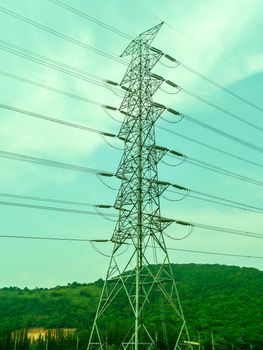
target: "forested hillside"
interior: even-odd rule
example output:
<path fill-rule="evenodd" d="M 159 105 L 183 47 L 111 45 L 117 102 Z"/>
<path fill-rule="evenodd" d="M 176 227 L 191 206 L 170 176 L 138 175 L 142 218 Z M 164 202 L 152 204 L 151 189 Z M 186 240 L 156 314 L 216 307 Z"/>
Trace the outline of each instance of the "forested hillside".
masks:
<path fill-rule="evenodd" d="M 263 272 L 255 269 L 216 265 L 203 265 L 187 264 L 185 265 L 173 265 L 174 274 L 178 284 L 178 288 L 184 312 L 192 339 L 197 340 L 199 336 L 204 344 L 209 344 L 212 330 L 216 344 L 221 344 L 221 349 L 231 349 L 232 343 L 242 349 L 248 349 L 252 343 L 254 349 L 263 349 Z M 94 316 L 103 281 L 99 280 L 94 283 L 84 284 L 72 283 L 67 286 L 60 286 L 50 289 L 37 288 L 33 290 L 11 287 L 0 289 L 0 331 L 4 332 L 37 327 L 49 328 L 76 328 L 80 330 L 89 330 Z M 108 332 L 112 331 L 111 342 L 118 338 L 118 326 L 125 322 L 125 299 L 121 296 L 107 323 L 112 324 L 111 320 L 115 320 L 115 326 L 108 326 Z M 155 300 L 148 317 L 154 323 L 155 315 L 161 311 L 159 301 Z M 168 325 L 168 334 L 172 332 L 173 322 L 172 315 L 167 315 L 163 308 L 164 316 Z M 162 330 L 160 325 L 160 335 Z M 205 348 L 209 350 L 209 345 Z"/>

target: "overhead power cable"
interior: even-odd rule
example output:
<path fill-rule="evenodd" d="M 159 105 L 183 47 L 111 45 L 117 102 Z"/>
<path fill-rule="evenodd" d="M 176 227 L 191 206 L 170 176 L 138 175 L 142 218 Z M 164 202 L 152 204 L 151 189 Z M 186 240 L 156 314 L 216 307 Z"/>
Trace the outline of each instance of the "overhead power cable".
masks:
<path fill-rule="evenodd" d="M 197 223 L 183 221 L 181 220 L 166 218 L 160 218 L 161 222 L 174 222 L 180 225 L 187 226 L 192 226 L 216 231 L 229 233 L 256 238 L 263 238 L 263 234 L 255 233 L 254 232 L 238 230 L 230 228 L 223 227 Z M 78 210 L 66 208 L 45 206 L 33 205 L 24 203 L 12 202 L 0 201 L 0 205 L 12 206 L 19 207 L 29 208 L 34 209 L 49 210 L 72 213 L 90 215 L 100 215 L 103 213 L 98 212 L 94 212 L 83 210 Z M 112 208 L 112 206 L 106 205 L 97 205 L 98 208 Z M 107 213 L 106 216 L 111 217 L 117 217 L 118 214 Z"/>
<path fill-rule="evenodd" d="M 127 63 L 113 55 L 107 53 L 97 49 L 78 40 L 57 31 L 16 13 L 0 6 L 0 10 L 4 13 L 14 17 L 18 19 L 57 36 L 92 51 L 97 53 L 103 56 L 116 61 L 125 65 L 127 65 Z M 217 83 L 211 79 L 204 75 L 198 72 L 167 54 L 162 54 L 167 58 L 174 62 L 176 62 L 181 66 L 191 72 L 195 74 L 205 80 L 211 83 L 215 86 L 221 89 L 236 98 L 260 111 L 263 111 L 263 108 L 240 96 L 228 89 Z M 70 11 L 111 31 L 128 39 L 132 39 L 132 37 L 121 31 L 80 11 L 58 0 L 49 0 L 60 6 L 65 8 Z"/>
<path fill-rule="evenodd" d="M 57 203 L 69 205 L 85 206 L 94 207 L 106 207 L 108 208 L 113 207 L 109 205 L 105 206 L 84 202 L 75 201 L 63 200 L 54 198 L 38 197 L 34 196 L 22 195 L 6 193 L 0 193 L 0 197 L 12 198 L 25 200 L 36 201 L 44 202 Z"/>
<path fill-rule="evenodd" d="M 242 145 L 258 152 L 263 153 L 263 148 L 259 146 L 252 143 L 246 141 L 233 135 L 211 126 L 205 123 L 201 122 L 190 116 L 184 114 L 171 108 L 162 105 L 164 109 L 165 109 L 170 113 L 179 117 L 181 122 L 184 119 L 189 121 L 203 128 L 207 129 L 220 135 L 232 141 Z M 257 166 L 262 167 L 263 165 L 246 159 L 232 154 L 229 152 L 223 151 L 213 146 L 206 145 L 205 143 L 199 142 L 187 136 L 184 136 L 170 129 L 157 125 L 156 128 L 158 128 L 165 131 L 179 136 L 204 146 L 235 158 Z M 123 112 L 121 109 L 120 111 L 122 114 Z"/>
<path fill-rule="evenodd" d="M 157 125 L 156 128 L 160 128 L 159 129 L 172 134 L 180 137 L 189 141 L 215 151 L 228 156 L 244 162 L 249 164 L 257 166 L 262 168 L 263 166 L 263 164 L 258 163 L 231 153 L 213 146 L 197 140 L 188 136 L 182 134 L 167 128 L 160 126 Z"/>
<path fill-rule="evenodd" d="M 34 85 L 38 87 L 46 89 L 60 94 L 92 104 L 105 108 L 111 109 L 113 110 L 117 110 L 117 108 L 102 104 L 96 101 L 65 91 L 61 90 L 42 84 L 24 78 L 7 72 L 0 71 L 0 74 L 4 75 L 17 80 Z M 230 134 L 228 134 L 207 124 L 201 122 L 187 115 L 181 114 L 180 112 L 176 112 L 176 114 L 181 116 L 185 119 L 190 121 L 195 124 L 210 130 L 219 134 L 222 136 L 232 140 L 232 141 L 236 142 L 261 153 L 263 153 L 263 148 L 246 141 L 245 141 Z M 174 113 L 172 108 L 167 108 L 167 111 Z M 107 81 L 110 82 L 112 81 Z"/>
<path fill-rule="evenodd" d="M 51 59 L 45 56 L 39 54 L 20 47 L 7 42 L 0 39 L 0 49 L 22 58 L 24 58 L 33 62 L 50 68 L 90 83 L 104 88 L 109 88 L 109 84 L 113 93 L 123 94 L 122 90 L 115 88 L 118 86 L 123 89 L 119 84 L 90 73 L 78 68 L 76 68 L 58 61 Z"/>
<path fill-rule="evenodd" d="M 199 228 L 210 230 L 238 235 L 244 236 L 247 237 L 258 238 L 263 239 L 263 234 L 249 231 L 246 231 L 229 228 L 228 227 L 216 226 L 205 224 L 187 221 L 174 219 L 166 218 L 168 219 L 164 218 L 162 219 L 167 221 L 165 222 L 173 222 L 179 225 L 188 226 L 193 226 Z"/>
<path fill-rule="evenodd" d="M 237 143 L 261 153 L 263 153 L 263 148 L 259 146 L 234 136 L 225 132 L 221 130 L 211 126 L 205 123 L 201 122 L 190 116 L 186 115 L 182 115 L 183 119 L 185 119 L 191 122 L 192 123 L 216 133 Z"/>
<path fill-rule="evenodd" d="M 229 253 L 217 252 L 205 251 L 195 250 L 185 249 L 173 248 L 169 247 L 166 249 L 171 250 L 185 252 L 189 253 L 193 253 L 209 255 L 227 256 L 232 257 L 253 258 L 256 259 L 263 259 L 263 256 L 244 255 L 238 254 Z"/>
<path fill-rule="evenodd" d="M 107 239 L 97 239 L 75 238 L 60 237 L 40 236 L 18 235 L 6 235 L 0 234 L 0 238 L 15 239 L 39 240 L 60 241 L 66 241 L 87 242 L 102 243 L 111 242 L 112 244 L 112 241 Z M 212 255 L 225 256 L 243 258 L 259 259 L 263 259 L 263 256 L 246 255 L 231 253 L 217 252 L 205 251 L 186 249 L 175 248 L 171 247 L 167 247 L 168 250 L 175 251 L 185 252 L 190 253 L 194 253 L 208 255 Z"/>
<path fill-rule="evenodd" d="M 194 43 L 199 45 L 203 49 L 207 50 L 211 52 L 218 57 L 219 56 L 223 60 L 229 64 L 229 63 L 233 65 L 233 62 L 230 61 L 224 57 L 224 56 L 217 53 L 209 47 L 183 31 L 179 29 L 170 23 L 169 23 L 161 17 L 155 13 L 149 10 L 149 8 L 142 6 L 142 4 L 135 0 L 129 0 L 130 4 L 131 3 L 149 16 L 156 21 L 156 19 L 162 22 L 168 27 L 178 34 L 178 33 L 182 36 L 186 38 Z"/>
<path fill-rule="evenodd" d="M 115 174 L 108 172 L 92 168 L 88 168 L 88 167 L 71 164 L 63 162 L 60 162 L 42 158 L 30 156 L 23 154 L 5 151 L 4 150 L 0 150 L 0 157 L 5 158 L 12 160 L 16 160 L 26 162 L 34 163 L 42 165 L 60 168 L 64 169 L 77 171 L 79 172 L 95 174 L 103 176 L 115 176 Z"/>
<path fill-rule="evenodd" d="M 49 0 L 57 5 L 62 7 L 73 13 L 74 13 L 92 22 L 97 24 L 106 29 L 130 40 L 132 39 L 132 37 L 114 27 L 111 26 L 85 13 L 70 6 L 59 0 Z M 232 96 L 253 107 L 260 111 L 263 111 L 263 108 L 258 106 L 244 98 L 236 94 L 230 90 L 222 86 L 211 79 L 189 67 L 186 65 L 170 56 L 171 55 L 164 54 L 164 56 L 168 59 L 172 60 L 174 62 L 178 63 L 184 68 L 193 73 L 217 87 L 221 89 L 226 92 Z"/>
<path fill-rule="evenodd" d="M 8 15 L 21 21 L 31 25 L 39 29 L 43 30 L 60 38 L 77 45 L 83 48 L 96 53 L 107 58 L 127 66 L 127 62 L 121 59 L 116 56 L 95 48 L 70 36 L 62 33 L 56 30 L 44 25 L 29 18 L 21 15 L 1 6 L 0 7 L 0 11 Z"/>
<path fill-rule="evenodd" d="M 207 76 L 201 73 L 186 65 L 180 61 L 167 54 L 164 54 L 164 58 L 165 57 L 169 60 L 177 64 L 176 67 L 180 66 L 181 67 L 185 69 L 199 77 L 208 82 L 227 93 L 228 94 L 254 108 L 261 112 L 263 112 L 263 107 L 259 106 L 245 98 L 237 94 L 221 85 L 213 80 Z"/>
<path fill-rule="evenodd" d="M 244 203 L 238 202 L 221 197 L 202 192 L 194 190 L 178 185 L 171 184 L 171 186 L 175 188 L 183 191 L 187 191 L 187 196 L 197 199 L 215 203 L 218 204 L 243 210 L 263 214 L 263 208 L 252 206 Z M 39 197 L 31 196 L 21 195 L 6 193 L 0 193 L 0 197 L 19 199 L 25 200 L 46 202 L 80 206 L 87 206 L 97 208 L 114 208 L 111 205 L 95 204 L 84 202 L 64 200 L 52 198 Z M 216 201 L 212 200 L 208 200 L 204 198 L 191 195 L 190 193 L 198 194 L 210 198 L 218 200 Z M 173 190 L 166 190 L 172 193 L 180 194 L 181 193 Z M 0 205 L 9 205 L 9 202 L 1 202 Z M 46 207 L 41 207 L 37 206 L 36 209 L 46 209 Z M 34 208 L 31 206 L 26 206 L 29 208 Z M 51 208 L 47 208 L 47 210 L 52 210 Z"/>
<path fill-rule="evenodd" d="M 259 180 L 251 178 L 235 172 L 230 171 L 224 168 L 217 166 L 214 165 L 207 162 L 202 161 L 192 157 L 187 157 L 187 162 L 193 165 L 195 165 L 207 170 L 211 171 L 224 175 L 249 183 L 260 186 L 263 186 L 263 182 Z"/>
<path fill-rule="evenodd" d="M 258 152 L 263 153 L 263 148 L 259 146 L 252 143 L 246 141 L 235 136 L 218 129 L 207 124 L 199 121 L 192 117 L 184 114 L 171 108 L 165 107 L 168 112 L 179 117 L 180 117 L 180 121 L 184 119 L 190 121 L 190 122 L 199 126 L 206 129 L 216 133 L 230 140 L 257 151 Z"/>
<path fill-rule="evenodd" d="M 29 156 L 22 154 L 0 150 L 0 157 L 9 159 L 39 164 L 42 165 L 77 171 L 86 173 L 90 173 L 107 176 L 115 176 L 114 174 L 103 171 L 67 163 L 59 162 L 41 158 Z M 256 185 L 263 186 L 263 182 L 258 180 L 247 177 L 237 173 L 235 173 L 211 164 L 191 157 L 186 156 L 181 153 L 172 150 L 169 154 L 173 157 L 180 158 L 186 158 L 186 161 L 191 164 L 196 165 L 205 169 L 219 173 L 244 181 L 251 183 Z"/>
<path fill-rule="evenodd" d="M 263 182 L 259 180 L 251 178 L 241 174 L 234 172 L 228 170 L 201 160 L 191 157 L 185 155 L 176 151 L 170 150 L 170 154 L 167 155 L 172 157 L 179 158 L 185 158 L 186 162 L 190 164 L 198 166 L 204 169 L 218 173 L 224 175 L 250 183 L 255 184 L 253 185 L 263 186 Z"/>
<path fill-rule="evenodd" d="M 77 238 L 58 237 L 53 237 L 37 236 L 33 236 L 15 235 L 0 235 L 0 238 L 6 238 L 21 239 L 40 240 L 62 241 L 68 241 L 87 242 L 93 242 L 98 243 L 111 242 L 110 240 L 106 239 L 95 239 Z"/>
<path fill-rule="evenodd" d="M 202 74 L 178 60 L 167 54 L 163 54 L 166 58 L 174 63 L 174 62 L 190 72 L 210 83 L 232 96 L 236 98 L 254 108 L 262 112 L 263 112 L 263 108 L 259 106 L 245 98 L 244 98 L 230 90 L 224 87 L 210 78 L 203 74 Z M 48 0 L 59 6 L 64 8 L 73 13 L 104 28 L 129 40 L 133 39 L 131 36 L 123 32 L 118 29 L 107 24 L 71 6 L 59 0 Z"/>
<path fill-rule="evenodd" d="M 256 124 L 251 122 L 244 118 L 214 103 L 180 86 L 168 80 L 165 80 L 166 83 L 171 86 L 179 90 L 180 91 L 182 91 L 192 97 L 212 107 L 229 116 L 259 131 L 263 132 L 263 128 Z"/>
<path fill-rule="evenodd" d="M 8 105 L 4 104 L 0 104 L 0 108 L 12 111 L 21 114 L 26 115 L 40 119 L 41 119 L 56 123 L 66 126 L 98 134 L 108 137 L 117 138 L 121 140 L 123 140 L 123 139 L 112 133 L 102 131 L 88 127 L 74 123 L 47 116 L 42 114 L 37 113 L 22 109 L 18 108 Z M 104 108 L 108 108 L 112 109 L 113 107 L 108 106 L 104 106 Z"/>
<path fill-rule="evenodd" d="M 47 85 L 30 80 L 7 72 L 1 71 L 0 70 L 0 74 L 9 78 L 11 78 L 20 81 L 24 83 L 30 84 L 56 93 L 61 94 L 68 97 L 83 101 L 84 102 L 98 106 L 103 107 L 107 106 L 98 102 L 82 96 L 74 94 L 70 92 L 58 89 Z"/>
<path fill-rule="evenodd" d="M 96 170 L 84 167 L 73 165 L 66 163 L 58 162 L 36 157 L 27 156 L 27 155 L 10 152 L 0 150 L 0 157 L 34 163 L 56 167 L 62 168 L 66 168 L 72 170 L 84 172 L 102 173 L 103 171 Z M 170 152 L 170 156 L 178 158 L 185 158 L 188 163 L 201 167 L 207 170 L 213 171 L 219 173 L 244 181 L 257 185 L 262 186 L 263 184 L 261 181 L 247 177 L 238 173 L 232 172 L 228 170 L 197 159 L 183 155 L 183 154 L 172 150 Z"/>
<path fill-rule="evenodd" d="M 187 196 L 193 198 L 210 202 L 247 211 L 255 212 L 258 213 L 263 214 L 263 208 L 261 208 L 243 203 L 231 200 L 218 196 L 194 190 L 175 184 L 171 184 L 171 186 L 182 191 L 187 191 L 187 195 L 183 197 L 185 198 Z M 6 193 L 0 193 L 0 197 L 12 198 L 26 200 L 47 202 L 65 204 L 67 205 L 86 206 L 97 208 L 103 208 L 106 209 L 114 207 L 110 205 L 105 205 L 95 204 L 84 202 L 73 201 L 50 198 L 30 196 L 21 195 Z M 195 196 L 190 194 L 191 193 L 198 194 L 212 199 L 214 200 L 209 200 L 205 198 Z M 172 190 L 167 190 L 167 192 L 173 193 L 180 194 L 180 192 Z M 5 205 L 9 205 L 9 202 L 1 202 L 0 204 Z M 40 209 L 45 209 L 45 207 L 40 207 L 36 207 Z M 27 207 L 32 208 L 32 205 Z"/>
<path fill-rule="evenodd" d="M 94 79 L 95 79 L 103 81 L 105 80 L 101 77 L 97 75 L 88 72 L 84 70 L 64 63 L 60 61 L 55 60 L 38 53 L 31 51 L 20 46 L 15 45 L 9 42 L 2 40 L 0 40 L 0 47 L 2 50 L 6 50 L 18 55 L 22 54 L 26 57 L 30 59 L 33 58 L 40 61 L 41 62 L 47 62 L 63 68 L 71 70 L 84 76 L 88 76 Z"/>
<path fill-rule="evenodd" d="M 61 7 L 62 7 L 75 14 L 83 18 L 100 26 L 108 30 L 125 38 L 130 40 L 134 39 L 131 36 L 121 31 L 116 28 L 109 25 L 79 10 L 70 6 L 63 2 L 58 0 L 48 0 L 50 1 Z"/>
<path fill-rule="evenodd" d="M 41 119 L 49 121 L 71 127 L 86 131 L 95 133 L 114 138 L 118 138 L 123 141 L 123 139 L 114 134 L 107 132 L 105 132 L 74 123 L 69 122 L 58 119 L 41 114 L 18 108 L 8 105 L 4 104 L 0 104 L 0 108 L 5 109 L 22 114 Z M 263 167 L 263 165 L 233 154 L 229 152 L 219 149 L 215 147 L 196 140 L 187 136 L 181 134 L 170 129 L 160 126 L 155 126 L 159 129 L 175 135 L 183 138 L 195 143 L 216 151 L 231 157 L 242 161 L 259 167 Z M 108 108 L 112 110 L 115 107 L 108 106 L 104 106 L 104 108 Z"/>
<path fill-rule="evenodd" d="M 127 62 L 124 61 L 116 56 L 95 48 L 74 38 L 59 32 L 53 29 L 26 17 L 0 6 L 0 11 L 15 18 L 48 32 L 70 42 L 78 45 L 91 51 L 99 54 L 110 59 L 118 62 L 127 66 Z M 63 7 L 72 12 L 101 26 L 111 31 L 128 39 L 132 39 L 132 37 L 121 31 L 111 26 L 72 7 L 58 0 L 49 0 L 62 7 Z M 217 83 L 201 74 L 195 71 L 189 67 L 174 59 L 170 55 L 165 55 L 165 57 L 174 61 L 179 62 L 182 66 L 218 87 L 222 88 L 226 92 L 246 103 L 256 108 L 261 111 L 263 111 L 263 109 L 257 106 L 246 99 L 241 97 L 229 90 L 223 87 Z"/>
<path fill-rule="evenodd" d="M 182 199 L 189 197 L 211 203 L 219 204 L 220 205 L 234 208 L 246 211 L 254 212 L 259 214 L 263 214 L 263 208 L 261 208 L 243 203 L 231 200 L 218 196 L 206 193 L 199 191 L 192 190 L 188 188 L 181 186 L 170 184 L 174 187 L 182 191 L 187 191 Z M 178 194 L 182 194 L 180 192 L 172 190 L 167 190 L 167 192 Z M 191 194 L 191 193 L 198 194 L 205 197 L 196 196 Z M 163 198 L 173 201 L 172 199 L 169 199 L 165 197 Z M 207 198 L 211 198 L 212 199 L 207 199 Z"/>
<path fill-rule="evenodd" d="M 246 103 L 252 107 L 256 108 L 258 110 L 263 111 L 263 108 L 246 99 L 242 97 L 230 90 L 224 87 L 210 78 L 200 73 L 188 66 L 184 64 L 180 61 L 167 54 L 162 53 L 165 57 L 173 62 L 175 62 L 179 65 L 210 83 L 243 102 Z M 52 2 L 88 20 L 99 25 L 100 26 L 110 31 L 128 39 L 132 40 L 133 38 L 129 35 L 123 32 L 118 29 L 107 24 L 76 9 L 70 6 L 59 0 L 49 0 Z M 147 13 L 150 13 L 146 9 L 132 1 L 132 3 L 140 8 Z M 159 20 L 165 23 L 169 27 L 178 32 L 174 27 L 161 19 Z M 197 42 L 195 39 L 190 38 L 190 40 Z M 204 45 L 199 43 L 202 46 L 207 49 Z M 184 36 L 190 37 L 183 33 Z M 223 60 L 228 61 L 224 57 Z M 150 15 L 153 16 L 153 14 Z"/>
<path fill-rule="evenodd" d="M 31 209 L 46 210 L 51 211 L 55 211 L 71 213 L 78 214 L 102 216 L 103 214 L 96 211 L 94 213 L 93 211 L 81 210 L 67 208 L 57 207 L 44 206 L 29 204 L 24 203 L 12 202 L 0 201 L 0 205 L 15 207 L 19 207 Z M 117 217 L 117 214 L 114 214 L 108 213 L 104 216 Z"/>
<path fill-rule="evenodd" d="M 42 88 L 61 94 L 65 95 L 65 96 L 80 100 L 97 106 L 114 110 L 117 110 L 117 108 L 102 104 L 96 101 L 65 91 L 42 84 L 24 78 L 16 75 L 1 71 L 0 70 L 0 74 L 4 75 L 17 80 L 34 85 L 38 87 Z M 261 153 L 263 153 L 263 148 L 253 144 L 226 133 L 220 130 L 210 126 L 206 124 L 196 120 L 193 118 L 189 116 L 181 114 L 182 113 L 176 113 L 181 115 L 186 119 L 198 125 L 213 131 L 221 135 L 252 149 L 256 150 Z M 166 109 L 170 112 L 174 110 L 168 108 Z"/>

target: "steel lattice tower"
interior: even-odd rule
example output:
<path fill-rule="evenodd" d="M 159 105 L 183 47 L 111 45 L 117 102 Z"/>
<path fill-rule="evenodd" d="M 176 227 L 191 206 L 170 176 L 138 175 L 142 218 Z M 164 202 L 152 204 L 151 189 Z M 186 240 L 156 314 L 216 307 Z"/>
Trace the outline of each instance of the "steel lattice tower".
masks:
<path fill-rule="evenodd" d="M 164 106 L 153 102 L 152 97 L 163 81 L 150 72 L 163 54 L 150 46 L 162 24 L 160 24 L 141 34 L 129 44 L 122 56 L 131 56 L 131 61 L 120 85 L 126 90 L 120 109 L 125 116 L 119 135 L 125 142 L 125 148 L 116 175 L 121 179 L 121 183 L 114 207 L 119 210 L 119 217 L 111 239 L 114 245 L 110 262 L 93 325 L 89 342 L 88 349 L 103 349 L 107 348 L 105 321 L 113 325 L 114 321 L 106 316 L 111 314 L 111 307 L 118 308 L 122 304 L 124 321 L 119 327 L 119 332 L 125 336 L 118 344 L 125 349 L 147 349 L 158 348 L 158 336 L 155 331 L 161 328 L 165 317 L 173 318 L 176 331 L 174 342 L 169 348 L 176 349 L 185 348 L 189 339 L 182 310 L 179 299 L 163 235 L 164 230 L 172 222 L 161 217 L 160 208 L 160 196 L 169 184 L 158 180 L 158 171 L 157 166 L 166 151 L 155 144 L 155 123 L 164 110 Z M 154 310 L 161 315 L 154 325 L 147 321 L 147 315 L 151 314 L 151 303 L 154 300 L 161 310 Z M 122 255 L 124 247 L 129 249 Z"/>

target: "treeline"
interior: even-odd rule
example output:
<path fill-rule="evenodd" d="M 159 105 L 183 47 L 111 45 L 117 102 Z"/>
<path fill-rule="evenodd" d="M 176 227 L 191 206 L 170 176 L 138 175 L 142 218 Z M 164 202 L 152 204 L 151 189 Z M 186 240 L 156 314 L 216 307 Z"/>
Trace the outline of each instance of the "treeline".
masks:
<path fill-rule="evenodd" d="M 66 334 L 63 330 L 59 329 L 55 331 L 50 331 L 44 336 L 39 335 L 36 339 L 28 338 L 28 330 L 23 330 L 12 332 L 11 330 L 1 331 L 0 334 L 0 349 L 3 350 L 86 350 L 88 342 L 88 334 L 84 331 L 71 334 Z"/>
<path fill-rule="evenodd" d="M 211 349 L 211 332 L 212 330 L 215 343 L 220 350 L 244 349 L 263 350 L 263 272 L 252 268 L 242 268 L 230 266 L 184 264 L 186 265 L 173 265 L 173 269 L 190 335 L 192 340 L 197 341 L 201 339 L 202 346 L 207 350 Z M 93 321 L 103 281 L 99 280 L 94 283 L 86 284 L 72 283 L 67 286 L 60 286 L 50 289 L 37 288 L 32 290 L 13 287 L 0 289 L 0 330 L 13 330 L 41 327 L 46 329 L 75 328 L 89 332 Z M 108 340 L 108 344 L 118 344 L 121 340 L 121 331 L 127 321 L 128 309 L 124 295 L 120 295 L 113 308 L 105 320 L 105 334 Z M 163 312 L 166 327 L 166 332 L 173 342 L 176 335 L 176 325 L 173 315 L 168 313 L 165 305 L 161 305 L 160 301 L 157 297 L 152 303 L 146 319 L 150 327 L 154 328 L 162 345 L 163 326 L 156 321 L 159 313 Z M 7 350 L 3 345 L 0 349 Z M 86 341 L 86 347 L 88 336 L 87 332 Z"/>
<path fill-rule="evenodd" d="M 89 335 L 88 331 L 81 331 L 71 334 L 66 334 L 63 330 L 59 329 L 54 332 L 53 330 L 48 332 L 45 336 L 40 335 L 34 339 L 28 337 L 27 330 L 22 330 L 14 332 L 8 331 L 0 331 L 0 349 L 3 350 L 87 350 Z M 199 333 L 198 340 L 200 345 L 193 345 L 193 349 L 208 350 L 220 349 L 221 350 L 262 350 L 262 345 L 256 341 L 252 344 L 246 344 L 242 343 L 238 340 L 234 343 L 228 343 L 224 340 L 219 340 L 219 338 L 214 341 L 214 336 L 212 332 L 202 339 Z M 116 350 L 122 348 L 119 342 L 120 336 L 119 332 L 116 330 L 112 330 L 112 332 L 108 338 L 106 338 L 105 349 L 112 350 Z M 162 340 L 157 340 L 155 350 L 174 350 L 174 338 L 172 334 L 168 334 L 167 343 Z M 181 343 L 181 348 L 187 349 L 186 345 Z"/>

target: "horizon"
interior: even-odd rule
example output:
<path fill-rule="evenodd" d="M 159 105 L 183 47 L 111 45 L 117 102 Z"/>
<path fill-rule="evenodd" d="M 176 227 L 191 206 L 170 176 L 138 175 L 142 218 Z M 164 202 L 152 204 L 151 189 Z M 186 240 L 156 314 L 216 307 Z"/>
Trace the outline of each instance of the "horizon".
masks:
<path fill-rule="evenodd" d="M 2 289 L 16 288 L 20 290 L 23 290 L 28 291 L 26 290 L 32 291 L 36 290 L 36 291 L 41 289 L 44 290 L 48 290 L 57 288 L 61 287 L 62 288 L 67 287 L 71 287 L 71 286 L 76 284 L 81 286 L 82 285 L 89 285 L 96 284 L 94 283 L 106 280 L 101 277 L 93 281 L 81 282 L 76 281 L 66 282 L 66 284 L 47 287 L 43 286 L 37 286 L 29 288 L 27 286 L 23 287 L 19 287 L 14 285 L 12 286 L 8 286 L 0 287 L 0 291 Z M 233 265 L 217 264 L 218 263 L 213 264 L 205 263 L 201 264 L 193 263 L 171 263 L 171 265 L 177 265 L 181 266 L 182 265 L 186 265 L 211 266 L 219 266 L 229 268 L 235 268 L 247 270 L 255 270 L 263 273 L 263 270 L 260 270 L 254 267 L 250 267 Z"/>

